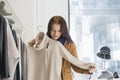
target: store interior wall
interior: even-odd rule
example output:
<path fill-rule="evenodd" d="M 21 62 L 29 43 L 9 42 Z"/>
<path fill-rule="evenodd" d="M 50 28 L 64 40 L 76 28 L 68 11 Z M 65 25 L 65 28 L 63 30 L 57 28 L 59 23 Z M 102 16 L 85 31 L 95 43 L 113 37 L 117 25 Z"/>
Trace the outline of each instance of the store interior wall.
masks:
<path fill-rule="evenodd" d="M 38 30 L 38 27 L 42 26 L 42 27 L 39 31 L 42 31 L 46 33 L 47 29 L 47 25 L 50 18 L 55 15 L 59 15 L 64 17 L 68 24 L 68 0 L 11 0 L 13 1 L 7 0 L 7 2 L 8 2 L 15 13 L 15 14 L 18 18 L 23 26 L 22 36 L 21 36 L 24 42 L 26 43 L 32 39 L 37 34 Z"/>

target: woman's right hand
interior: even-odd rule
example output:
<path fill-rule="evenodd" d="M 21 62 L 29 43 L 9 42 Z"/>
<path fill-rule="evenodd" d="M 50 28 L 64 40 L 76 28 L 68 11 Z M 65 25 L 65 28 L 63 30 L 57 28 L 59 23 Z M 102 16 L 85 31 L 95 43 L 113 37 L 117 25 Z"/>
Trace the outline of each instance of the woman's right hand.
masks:
<path fill-rule="evenodd" d="M 35 43 L 35 39 L 33 39 L 29 42 L 27 43 L 31 46 L 33 46 Z"/>

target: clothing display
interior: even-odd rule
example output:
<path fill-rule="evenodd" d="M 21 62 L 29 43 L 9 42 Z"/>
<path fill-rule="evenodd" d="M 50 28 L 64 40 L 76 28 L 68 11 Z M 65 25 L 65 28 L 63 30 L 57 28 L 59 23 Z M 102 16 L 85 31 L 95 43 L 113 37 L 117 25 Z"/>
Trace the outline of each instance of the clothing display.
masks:
<path fill-rule="evenodd" d="M 7 30 L 8 44 L 8 53 L 9 65 L 10 73 L 10 77 L 8 78 L 2 79 L 5 80 L 13 80 L 15 69 L 20 57 L 19 54 L 18 50 L 17 49 L 16 45 L 14 41 L 10 27 L 7 20 L 6 19 L 7 25 Z"/>
<path fill-rule="evenodd" d="M 30 45 L 26 45 L 25 61 L 26 67 L 26 77 L 27 79 L 25 80 L 61 80 L 61 72 L 62 62 L 62 58 L 64 58 L 71 63 L 76 66 L 80 68 L 87 69 L 88 69 L 89 66 L 95 66 L 95 64 L 91 63 L 85 63 L 79 60 L 70 54 L 61 43 L 52 39 L 51 39 L 43 33 L 41 32 L 39 33 L 38 34 L 35 39 L 35 45 L 31 46 Z M 43 35 L 43 39 L 42 37 Z"/>
<path fill-rule="evenodd" d="M 8 41 L 7 34 L 7 27 L 5 18 L 1 15 L 0 16 L 0 79 L 3 78 L 8 78 L 10 76 L 9 69 L 8 55 L 8 46 L 7 48 L 8 44 L 7 39 Z"/>
<path fill-rule="evenodd" d="M 7 19 L 1 15 L 0 16 L 0 26 L 1 24 L 0 29 L 0 80 L 26 80 L 24 79 L 25 77 L 21 74 L 24 74 L 24 71 L 22 71 L 24 67 L 23 68 L 24 62 L 23 64 L 24 59 L 21 61 L 21 59 L 23 56 L 24 51 L 21 50 L 25 50 L 22 48 L 24 48 L 21 41 L 20 40 L 20 39 L 17 35 L 15 31 L 15 30 L 12 29 L 12 25 L 11 27 Z M 18 64 L 20 61 L 23 62 L 19 64 L 21 65 Z M 19 42 L 18 39 L 18 37 L 19 38 Z M 21 47 L 20 45 L 21 43 Z"/>
<path fill-rule="evenodd" d="M 111 53 L 111 51 L 109 47 L 107 46 L 103 46 L 100 48 L 100 52 L 97 53 L 97 56 L 102 59 L 103 59 L 103 65 L 104 63 L 103 67 L 103 71 L 102 69 L 98 75 L 97 79 L 112 79 L 113 77 L 112 71 L 111 73 L 108 69 L 107 71 L 105 64 L 106 66 L 106 61 L 105 63 L 106 60 L 104 59 L 111 59 L 110 51 Z"/>
<path fill-rule="evenodd" d="M 106 46 L 104 46 L 100 48 L 100 52 L 97 53 L 97 56 L 103 59 L 111 59 L 110 50 L 110 48 Z"/>

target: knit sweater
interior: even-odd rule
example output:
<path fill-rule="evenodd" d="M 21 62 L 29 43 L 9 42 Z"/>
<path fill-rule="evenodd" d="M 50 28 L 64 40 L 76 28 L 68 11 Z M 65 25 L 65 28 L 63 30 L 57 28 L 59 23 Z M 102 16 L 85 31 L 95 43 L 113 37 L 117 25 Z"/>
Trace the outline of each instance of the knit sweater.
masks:
<path fill-rule="evenodd" d="M 80 68 L 87 69 L 88 69 L 88 67 L 92 65 L 92 66 L 96 66 L 92 63 L 85 63 L 79 60 L 70 54 L 65 48 L 62 44 L 57 41 L 51 39 L 45 35 L 44 35 L 42 40 L 40 44 L 38 44 L 36 40 L 35 44 L 36 42 L 38 46 L 37 47 L 33 46 L 31 46 L 27 45 L 26 48 L 26 58 L 25 56 L 26 62 L 26 68 L 27 76 L 27 80 L 61 80 L 61 72 L 62 62 L 62 58 L 64 58 L 71 63 L 76 66 Z"/>

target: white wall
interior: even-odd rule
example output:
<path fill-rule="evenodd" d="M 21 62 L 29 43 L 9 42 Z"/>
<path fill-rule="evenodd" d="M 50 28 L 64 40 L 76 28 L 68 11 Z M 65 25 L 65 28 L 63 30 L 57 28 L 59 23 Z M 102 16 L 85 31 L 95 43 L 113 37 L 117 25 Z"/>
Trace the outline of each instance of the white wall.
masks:
<path fill-rule="evenodd" d="M 47 25 L 50 18 L 54 15 L 59 15 L 63 16 L 66 20 L 67 22 L 68 16 L 68 3 L 67 5 L 68 1 L 66 0 L 11 0 L 13 1 L 7 0 L 10 4 L 16 15 L 19 19 L 21 23 L 22 23 L 24 28 L 23 35 L 23 39 L 26 43 L 27 42 L 30 40 L 36 35 L 37 31 L 37 27 L 38 25 L 42 25 L 43 26 L 41 30 L 42 31 L 46 32 L 47 30 Z"/>
<path fill-rule="evenodd" d="M 35 15 L 34 17 L 35 11 L 34 12 L 35 6 L 34 8 L 35 3 L 34 0 L 14 0 L 10 1 L 12 0 L 7 0 L 11 6 L 19 20 L 20 20 L 21 24 L 23 24 L 24 29 L 23 32 L 23 36 L 22 37 L 25 42 L 29 41 L 34 35 L 34 28 L 35 24 L 34 20 L 36 19 L 34 19 Z"/>
<path fill-rule="evenodd" d="M 37 4 L 38 2 L 37 6 L 39 7 L 37 8 L 38 20 L 37 25 L 41 25 L 45 28 L 43 29 L 41 30 L 46 32 L 47 30 L 47 25 L 50 18 L 55 15 L 59 15 L 63 16 L 66 20 L 68 23 L 68 0 L 38 0 Z"/>

